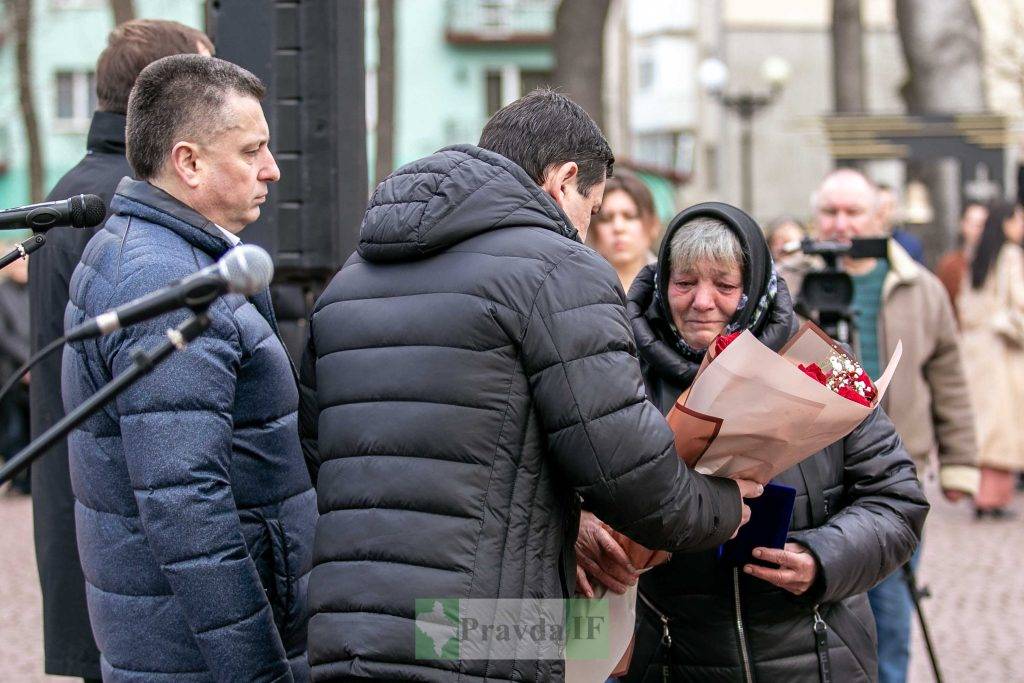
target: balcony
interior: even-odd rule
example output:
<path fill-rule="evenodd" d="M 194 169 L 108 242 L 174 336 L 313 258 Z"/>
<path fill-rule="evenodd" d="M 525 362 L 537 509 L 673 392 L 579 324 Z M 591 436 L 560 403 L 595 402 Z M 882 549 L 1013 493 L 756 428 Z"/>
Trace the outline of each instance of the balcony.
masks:
<path fill-rule="evenodd" d="M 446 7 L 446 38 L 450 43 L 471 45 L 490 44 L 535 44 L 548 42 L 552 36 L 558 0 L 448 0 Z"/>

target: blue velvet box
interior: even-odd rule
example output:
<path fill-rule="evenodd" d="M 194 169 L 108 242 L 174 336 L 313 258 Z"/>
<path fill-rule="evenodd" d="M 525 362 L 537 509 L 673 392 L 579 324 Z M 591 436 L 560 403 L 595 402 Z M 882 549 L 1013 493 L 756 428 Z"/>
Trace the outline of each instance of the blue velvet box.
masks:
<path fill-rule="evenodd" d="M 752 558 L 752 550 L 757 547 L 784 548 L 792 520 L 796 494 L 795 488 L 768 483 L 760 497 L 745 501 L 751 510 L 750 520 L 740 530 L 737 536 L 720 547 L 719 556 L 722 563 L 730 567 L 739 567 L 751 562 L 763 564 Z"/>

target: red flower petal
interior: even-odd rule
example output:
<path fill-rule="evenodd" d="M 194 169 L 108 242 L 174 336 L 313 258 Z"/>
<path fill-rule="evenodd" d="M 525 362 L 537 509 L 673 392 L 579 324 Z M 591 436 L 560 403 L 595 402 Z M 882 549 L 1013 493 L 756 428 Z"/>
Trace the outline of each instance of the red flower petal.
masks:
<path fill-rule="evenodd" d="M 856 402 L 867 407 L 870 407 L 870 401 L 855 390 L 847 386 L 843 386 L 837 392 L 840 396 Z"/>
<path fill-rule="evenodd" d="M 823 385 L 827 383 L 828 378 L 821 369 L 820 367 L 815 364 L 804 365 L 800 364 L 798 368 L 813 379 Z"/>
<path fill-rule="evenodd" d="M 715 345 L 715 356 L 719 354 L 741 334 L 743 330 L 737 331 L 728 335 L 716 337 Z"/>

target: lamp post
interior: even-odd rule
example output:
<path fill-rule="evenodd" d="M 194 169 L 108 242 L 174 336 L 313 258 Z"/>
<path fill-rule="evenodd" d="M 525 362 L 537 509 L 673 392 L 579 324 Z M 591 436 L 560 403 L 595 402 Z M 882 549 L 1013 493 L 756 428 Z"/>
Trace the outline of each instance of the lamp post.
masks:
<path fill-rule="evenodd" d="M 753 212 L 753 148 L 752 125 L 755 115 L 776 100 L 789 80 L 791 70 L 789 64 L 780 57 L 770 57 L 764 61 L 761 67 L 762 76 L 768 85 L 768 92 L 747 91 L 732 93 L 726 93 L 729 77 L 728 67 L 720 60 L 716 58 L 705 59 L 698 68 L 698 81 L 705 91 L 720 102 L 724 107 L 737 113 L 741 122 L 741 207 L 748 212 Z"/>

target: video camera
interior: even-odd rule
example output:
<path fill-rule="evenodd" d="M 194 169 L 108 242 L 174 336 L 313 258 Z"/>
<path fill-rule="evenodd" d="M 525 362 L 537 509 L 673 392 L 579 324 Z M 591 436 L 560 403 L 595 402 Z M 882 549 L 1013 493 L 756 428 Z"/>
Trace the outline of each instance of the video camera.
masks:
<path fill-rule="evenodd" d="M 853 282 L 850 276 L 843 270 L 840 257 L 886 259 L 888 254 L 888 238 L 859 238 L 846 242 L 804 240 L 799 248 L 804 254 L 818 256 L 825 261 L 825 269 L 810 272 L 805 275 L 796 304 L 796 310 L 800 315 L 813 321 L 828 335 L 838 341 L 853 346 L 855 338 L 854 312 L 851 307 L 853 299 Z"/>

